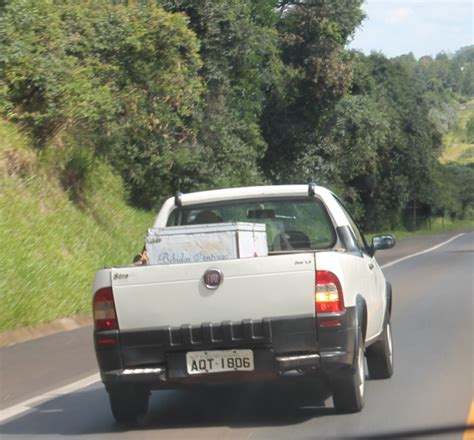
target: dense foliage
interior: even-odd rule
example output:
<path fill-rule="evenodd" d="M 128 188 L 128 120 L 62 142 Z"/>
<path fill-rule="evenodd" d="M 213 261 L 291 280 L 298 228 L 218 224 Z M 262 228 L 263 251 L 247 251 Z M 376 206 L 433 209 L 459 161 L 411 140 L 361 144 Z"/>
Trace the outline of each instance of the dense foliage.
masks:
<path fill-rule="evenodd" d="M 57 158 L 56 168 L 61 180 L 76 201 L 81 202 L 81 187 L 96 156 L 108 161 L 125 180 L 130 204 L 153 209 L 171 192 L 262 183 L 300 183 L 314 180 L 339 192 L 368 230 L 414 225 L 429 213 L 451 212 L 462 217 L 473 208 L 473 168 L 465 165 L 438 163 L 443 135 L 456 127 L 461 101 L 474 96 L 474 47 L 463 48 L 452 57 L 445 54 L 416 60 L 411 54 L 389 60 L 378 52 L 368 56 L 345 49 L 348 41 L 364 18 L 360 0 L 203 0 L 198 2 L 190 0 L 3 0 L 0 4 L 0 112 L 30 133 L 43 156 Z M 474 118 L 462 127 L 466 142 L 473 142 Z"/>
<path fill-rule="evenodd" d="M 21 122 L 33 135 L 40 149 L 49 141 L 56 140 L 66 133 L 84 150 L 103 155 L 121 172 L 129 186 L 134 203 L 149 206 L 158 201 L 160 196 L 176 187 L 178 180 L 193 164 L 196 145 L 194 123 L 201 104 L 202 81 L 198 74 L 201 65 L 198 40 L 188 26 L 188 19 L 182 14 L 169 14 L 151 3 L 137 7 L 116 6 L 107 0 L 64 1 L 42 0 L 19 0 L 7 3 L 0 16 L 0 99 L 3 109 L 11 120 Z M 74 151 L 64 166 L 80 170 L 87 155 L 84 151 Z"/>

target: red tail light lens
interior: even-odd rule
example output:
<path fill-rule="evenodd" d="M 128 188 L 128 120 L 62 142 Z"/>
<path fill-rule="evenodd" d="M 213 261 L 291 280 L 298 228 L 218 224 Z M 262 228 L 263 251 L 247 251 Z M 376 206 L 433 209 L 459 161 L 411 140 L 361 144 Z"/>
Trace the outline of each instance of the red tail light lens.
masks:
<path fill-rule="evenodd" d="M 112 287 L 99 289 L 95 294 L 93 301 L 93 312 L 95 329 L 96 331 L 105 330 L 114 330 L 119 328 L 116 314 L 114 301 Z"/>
<path fill-rule="evenodd" d="M 327 271 L 316 271 L 316 278 L 315 307 L 316 313 L 333 313 L 342 312 L 345 310 L 342 287 L 338 278 L 334 273 Z"/>

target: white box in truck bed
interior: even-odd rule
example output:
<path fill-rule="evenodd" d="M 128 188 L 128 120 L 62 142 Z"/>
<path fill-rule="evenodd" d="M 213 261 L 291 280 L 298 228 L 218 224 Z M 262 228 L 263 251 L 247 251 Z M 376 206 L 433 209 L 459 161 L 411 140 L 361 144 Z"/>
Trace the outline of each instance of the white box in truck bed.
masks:
<path fill-rule="evenodd" d="M 268 250 L 266 236 L 266 226 L 262 224 L 237 222 L 229 223 L 183 226 L 150 229 L 145 239 L 147 253 L 151 264 L 177 264 L 206 262 L 262 256 L 268 256 Z"/>

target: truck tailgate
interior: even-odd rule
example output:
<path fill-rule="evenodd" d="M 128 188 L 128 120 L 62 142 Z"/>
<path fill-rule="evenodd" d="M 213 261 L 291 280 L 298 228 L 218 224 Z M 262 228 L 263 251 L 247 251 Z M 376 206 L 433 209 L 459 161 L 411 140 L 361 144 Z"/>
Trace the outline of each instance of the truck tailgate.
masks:
<path fill-rule="evenodd" d="M 315 256 L 311 253 L 303 253 L 199 263 L 116 268 L 111 269 L 112 284 L 118 321 L 121 330 L 134 330 L 164 326 L 197 325 L 208 323 L 249 319 L 255 320 L 270 317 L 314 315 Z M 223 275 L 223 282 L 216 290 L 207 289 L 202 278 L 208 269 L 219 269 Z"/>

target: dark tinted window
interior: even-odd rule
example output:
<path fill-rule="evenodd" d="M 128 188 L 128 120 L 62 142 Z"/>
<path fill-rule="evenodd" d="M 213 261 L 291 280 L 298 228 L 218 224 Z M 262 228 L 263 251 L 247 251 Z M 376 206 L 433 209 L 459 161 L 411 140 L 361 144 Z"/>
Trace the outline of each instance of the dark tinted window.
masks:
<path fill-rule="evenodd" d="M 332 247 L 335 242 L 335 234 L 331 221 L 323 204 L 317 199 L 273 199 L 263 200 L 248 200 L 218 203 L 206 205 L 197 205 L 175 209 L 169 218 L 168 226 L 204 224 L 227 222 L 243 222 L 262 223 L 266 225 L 267 238 L 269 251 L 280 251 L 306 249 L 323 249 Z"/>

